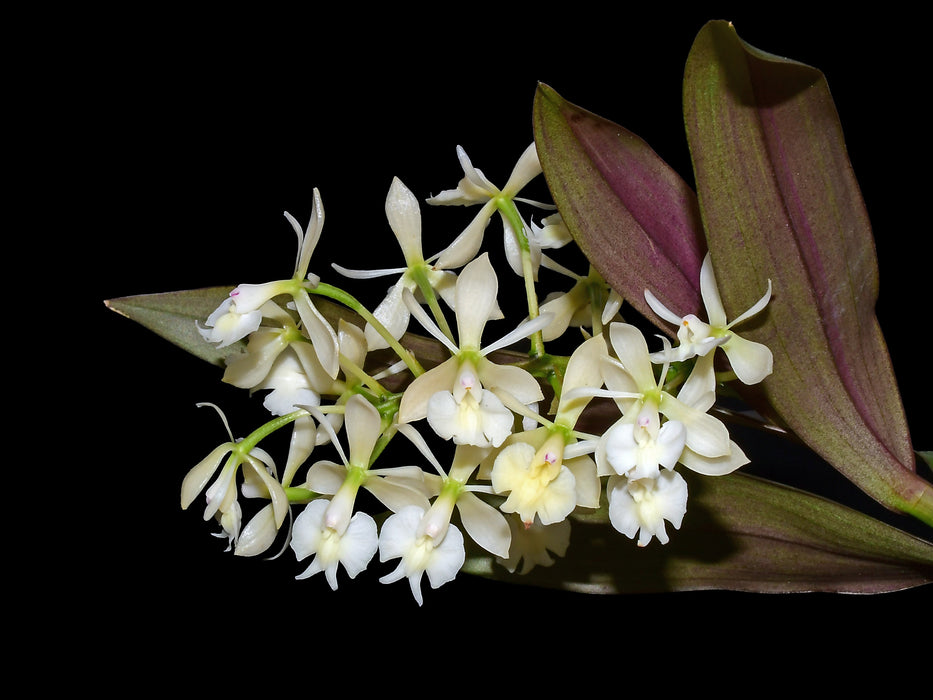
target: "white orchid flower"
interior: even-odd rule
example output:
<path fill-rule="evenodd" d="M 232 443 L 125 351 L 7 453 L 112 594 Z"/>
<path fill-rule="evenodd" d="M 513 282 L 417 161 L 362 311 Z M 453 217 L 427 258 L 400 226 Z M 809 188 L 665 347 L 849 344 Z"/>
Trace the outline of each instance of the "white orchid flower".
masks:
<path fill-rule="evenodd" d="M 445 472 L 424 439 L 411 425 L 403 424 L 399 428 L 429 461 L 436 471 L 436 475 L 425 475 L 437 496 L 429 508 L 414 506 L 403 508 L 387 519 L 380 534 L 379 547 L 381 561 L 400 559 L 396 569 L 379 579 L 384 583 L 392 583 L 406 576 L 418 605 L 422 605 L 421 579 L 426 572 L 433 589 L 453 580 L 465 561 L 464 534 L 450 521 L 455 508 L 458 512 L 464 528 L 474 541 L 488 551 L 500 557 L 508 556 L 511 540 L 511 531 L 503 514 L 476 495 L 488 491 L 488 487 L 468 484 L 469 479 L 489 450 L 471 445 L 458 445 L 449 472 Z"/>
<path fill-rule="evenodd" d="M 304 405 L 319 405 L 321 394 L 334 390 L 335 381 L 323 367 L 315 350 L 287 312 L 270 300 L 262 308 L 264 318 L 276 320 L 279 326 L 262 326 L 250 334 L 245 351 L 228 359 L 223 381 L 251 391 L 272 390 L 263 403 L 273 415 L 285 415 Z"/>
<path fill-rule="evenodd" d="M 239 534 L 240 510 L 237 500 L 237 475 L 242 470 L 252 483 L 262 485 L 261 494 L 269 498 L 274 510 L 274 520 L 276 528 L 281 526 L 288 512 L 288 499 L 282 486 L 273 475 L 275 468 L 272 456 L 249 440 L 234 440 L 222 411 L 212 404 L 199 404 L 199 406 L 211 406 L 217 410 L 228 432 L 229 440 L 216 447 L 186 474 L 181 487 L 181 507 L 186 510 L 203 490 L 206 504 L 203 516 L 205 521 L 218 516 L 231 544 L 235 544 Z M 208 483 L 219 468 L 220 472 L 209 487 Z"/>
<path fill-rule="evenodd" d="M 634 422 L 618 422 L 605 432 L 605 441 L 601 448 L 602 462 L 610 466 L 614 475 L 623 475 L 633 480 L 658 477 L 661 468 L 674 469 L 685 448 L 686 431 L 680 422 L 669 420 L 661 424 L 659 413 L 651 407 L 645 407 Z"/>
<path fill-rule="evenodd" d="M 765 294 L 751 307 L 732 321 L 728 323 L 716 280 L 710 256 L 708 252 L 701 266 L 700 279 L 701 296 L 705 307 L 708 322 L 703 321 L 693 314 L 681 317 L 667 308 L 649 291 L 645 290 L 645 298 L 649 305 L 659 317 L 677 326 L 679 344 L 670 355 L 670 360 L 684 360 L 696 356 L 703 356 L 718 347 L 722 347 L 737 378 L 745 384 L 756 384 L 773 372 L 773 354 L 766 345 L 742 338 L 731 329 L 761 312 L 770 301 L 772 286 L 769 279 Z"/>
<path fill-rule="evenodd" d="M 411 590 L 419 606 L 424 603 L 420 585 L 422 577 L 426 572 L 432 588 L 436 588 L 454 579 L 465 561 L 465 552 L 463 536 L 457 527 L 449 524 L 449 519 L 445 522 L 441 532 L 430 533 L 439 518 L 434 510 L 425 511 L 415 506 L 409 506 L 390 516 L 383 525 L 379 539 L 380 560 L 384 562 L 397 558 L 401 559 L 395 570 L 379 579 L 383 583 L 392 583 L 404 577 L 408 577 Z"/>
<path fill-rule="evenodd" d="M 499 494 L 508 494 L 506 500 L 500 507 L 505 513 L 517 513 L 527 528 L 537 519 L 545 526 L 560 522 L 577 507 L 594 508 L 599 507 L 600 487 L 596 464 L 589 455 L 596 446 L 578 441 L 572 431 L 592 395 L 576 395 L 574 390 L 583 387 L 589 388 L 602 386 L 601 360 L 608 355 L 604 339 L 600 334 L 585 341 L 572 353 L 565 370 L 562 393 L 557 406 L 554 421 L 535 429 L 512 435 L 494 461 L 490 474 L 493 490 Z"/>
<path fill-rule="evenodd" d="M 303 231 L 295 218 L 285 211 L 285 216 L 298 236 L 298 251 L 292 278 L 259 284 L 241 284 L 231 291 L 230 295 L 207 320 L 207 328 L 198 328 L 204 338 L 211 342 L 220 342 L 222 347 L 243 338 L 259 326 L 262 307 L 273 298 L 282 295 L 290 296 L 299 315 L 303 329 L 313 345 L 322 366 L 330 377 L 336 377 L 339 370 L 339 351 L 335 331 L 313 304 L 305 286 L 316 286 L 320 280 L 317 276 L 308 272 L 310 258 L 320 237 L 324 219 L 324 213 L 319 191 L 315 187 L 313 209 L 307 229 Z"/>
<path fill-rule="evenodd" d="M 698 357 L 695 365 L 676 395 L 679 401 L 700 411 L 708 411 L 715 402 L 715 393 L 716 381 L 713 369 L 713 353 Z M 730 439 L 730 449 L 726 455 L 706 456 L 698 454 L 688 446 L 685 446 L 679 458 L 680 463 L 695 472 L 708 476 L 719 476 L 733 472 L 750 461 L 738 444 Z"/>
<path fill-rule="evenodd" d="M 437 434 L 458 444 L 471 444 L 479 446 L 499 446 L 511 432 L 514 418 L 502 399 L 527 405 L 543 400 L 543 394 L 537 380 L 525 370 L 515 366 L 494 364 L 487 356 L 492 352 L 533 334 L 550 321 L 550 316 L 541 316 L 521 324 L 513 331 L 492 344 L 482 347 L 483 331 L 492 311 L 497 305 L 498 280 L 486 252 L 465 267 L 459 275 L 456 286 L 456 315 L 459 345 L 454 344 L 437 326 L 407 291 L 406 298 L 410 311 L 429 332 L 449 349 L 452 357 L 417 377 L 407 388 L 401 401 L 398 416 L 399 423 L 409 423 L 425 417 Z"/>
<path fill-rule="evenodd" d="M 503 514 L 480 497 L 480 493 L 490 493 L 490 486 L 470 483 L 471 476 L 490 454 L 490 448 L 464 444 L 457 445 L 449 470 L 445 471 L 427 443 L 417 430 L 411 424 L 401 424 L 398 431 L 407 436 L 434 467 L 436 474 L 425 473 L 423 478 L 433 495 L 441 495 L 446 492 L 455 499 L 455 505 L 465 530 L 472 540 L 491 553 L 503 557 L 508 555 L 510 544 L 510 529 Z M 387 475 L 386 479 L 392 479 L 392 475 Z"/>
<path fill-rule="evenodd" d="M 372 270 L 353 270 L 335 264 L 331 265 L 343 275 L 355 279 L 368 279 L 392 275 L 400 275 L 399 280 L 389 289 L 385 298 L 378 305 L 372 314 L 397 341 L 409 327 L 410 314 L 403 300 L 403 290 L 407 289 L 422 301 L 420 283 L 425 283 L 449 305 L 453 305 L 453 293 L 456 275 L 439 262 L 432 264 L 425 261 L 422 245 L 422 225 L 420 208 L 417 200 L 409 189 L 397 177 L 392 180 L 385 204 L 385 210 L 389 225 L 402 249 L 405 266 Z M 388 347 L 388 342 L 367 322 L 365 329 L 368 346 L 373 350 Z"/>
<path fill-rule="evenodd" d="M 338 452 L 340 463 L 328 460 L 320 460 L 309 468 L 305 483 L 306 488 L 320 494 L 333 495 L 352 487 L 354 496 L 358 488 L 364 488 L 391 510 L 396 511 L 408 505 L 417 505 L 426 509 L 429 505 L 428 496 L 429 490 L 424 484 L 421 469 L 413 467 L 394 467 L 382 469 L 372 468 L 370 464 L 375 447 L 384 430 L 382 419 L 377 409 L 361 395 L 355 394 L 347 400 L 344 409 L 344 430 L 347 438 L 348 452 L 344 451 L 336 435 L 332 433 L 330 441 Z M 312 406 L 308 408 L 312 415 L 317 414 L 320 426 L 329 431 L 333 430 L 332 423 L 323 420 L 324 416 Z"/>
<path fill-rule="evenodd" d="M 197 330 L 207 342 L 217 344 L 218 348 L 226 347 L 242 339 L 258 328 L 262 321 L 262 314 L 258 308 L 242 313 L 235 304 L 233 298 L 228 297 L 205 319 L 205 326 L 197 325 Z"/>
<path fill-rule="evenodd" d="M 552 434 L 544 427 L 517 436 L 501 450 L 496 458 L 491 472 L 492 488 L 496 493 L 507 494 L 506 500 L 499 508 L 504 512 L 517 514 L 527 528 L 538 518 L 542 524 L 547 525 L 562 521 L 573 511 L 577 504 L 577 489 L 575 475 L 564 461 L 564 439 L 559 434 Z"/>
<path fill-rule="evenodd" d="M 304 579 L 323 571 L 332 591 L 338 588 L 337 570 L 340 564 L 353 579 L 367 567 L 378 548 L 378 536 L 377 527 L 372 517 L 361 511 L 352 514 L 347 510 L 345 501 L 319 498 L 309 503 L 295 519 L 290 545 L 298 561 L 313 555 L 313 559 L 307 568 L 295 579 Z"/>
<path fill-rule="evenodd" d="M 614 398 L 622 413 L 621 421 L 633 423 L 646 417 L 645 410 L 661 413 L 666 419 L 677 421 L 683 425 L 685 432 L 685 446 L 705 457 L 721 457 L 729 454 L 731 447 L 728 431 L 723 423 L 713 416 L 675 397 L 663 388 L 667 369 L 666 363 L 656 379 L 646 341 L 640 330 L 630 324 L 612 323 L 608 329 L 612 346 L 618 359 L 608 358 L 603 361 L 603 374 L 607 390 L 604 395 Z M 601 448 L 597 448 L 597 464 L 604 453 Z M 605 445 L 606 437 L 605 433 L 601 442 Z"/>
<path fill-rule="evenodd" d="M 309 469 L 305 487 L 317 493 L 333 494 L 332 499 L 318 498 L 307 505 L 296 519 L 290 544 L 298 560 L 314 555 L 311 565 L 296 578 L 303 579 L 323 571 L 332 589 L 337 589 L 337 568 L 341 564 L 352 578 L 364 570 L 378 549 L 378 533 L 374 520 L 366 513 L 354 510 L 359 489 L 364 486 L 391 509 L 401 509 L 408 506 L 420 507 L 428 503 L 426 496 L 414 488 L 380 479 L 379 471 L 370 468 L 375 446 L 383 432 L 382 419 L 377 409 L 361 395 L 355 394 L 347 400 L 344 411 L 344 427 L 347 437 L 348 452 L 344 452 L 334 434 L 331 441 L 340 455 L 343 464 L 323 460 L 316 463 Z M 322 426 L 329 427 L 322 415 L 319 419 Z M 310 406 L 309 411 L 314 415 L 315 409 Z"/>
<path fill-rule="evenodd" d="M 637 545 L 644 548 L 655 536 L 663 545 L 669 541 L 664 521 L 669 522 L 678 530 L 686 511 L 687 495 L 687 485 L 682 476 L 675 471 L 663 470 L 656 478 L 630 479 L 624 476 L 611 477 L 607 484 L 609 503 L 608 512 L 611 523 L 615 529 L 633 539 L 638 536 Z"/>
<path fill-rule="evenodd" d="M 530 225 L 530 234 L 537 242 L 541 249 L 558 249 L 567 245 L 574 240 L 560 213 L 559 212 L 550 215 L 542 219 L 542 226 L 538 226 L 533 221 L 529 221 Z"/>
<path fill-rule="evenodd" d="M 554 209 L 552 205 L 521 198 L 517 195 L 531 180 L 542 172 L 534 142 L 527 147 L 518 160 L 505 186 L 500 191 L 479 169 L 474 168 L 464 149 L 458 145 L 457 153 L 464 175 L 456 189 L 444 191 L 426 200 L 431 205 L 482 205 L 468 227 L 438 257 L 438 266 L 447 269 L 462 266 L 474 258 L 480 249 L 485 231 L 494 213 L 499 209 L 504 228 L 504 245 L 509 264 L 517 274 L 522 275 L 521 255 L 517 235 L 508 218 L 500 207 L 506 202 L 519 201 L 539 207 Z M 531 249 L 532 259 L 535 270 L 540 261 L 540 243 L 526 233 Z"/>

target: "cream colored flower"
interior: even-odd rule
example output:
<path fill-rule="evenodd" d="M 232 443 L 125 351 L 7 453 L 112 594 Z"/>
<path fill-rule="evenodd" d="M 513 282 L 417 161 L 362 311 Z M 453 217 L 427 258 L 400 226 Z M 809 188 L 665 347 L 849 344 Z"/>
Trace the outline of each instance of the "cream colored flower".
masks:
<path fill-rule="evenodd" d="M 678 327 L 677 336 L 680 344 L 667 355 L 672 360 L 684 360 L 696 356 L 703 356 L 718 347 L 722 347 L 737 378 L 745 384 L 756 384 L 772 373 L 773 359 L 771 350 L 766 345 L 744 339 L 731 329 L 761 312 L 770 300 L 772 288 L 770 279 L 765 294 L 751 307 L 732 321 L 728 322 L 716 281 L 710 256 L 707 254 L 701 267 L 700 280 L 701 295 L 705 306 L 708 322 L 703 321 L 693 314 L 681 317 L 665 307 L 650 291 L 646 290 L 645 299 L 658 316 Z"/>
<path fill-rule="evenodd" d="M 400 423 L 409 423 L 425 418 L 438 434 L 459 444 L 471 444 L 479 446 L 499 446 L 512 431 L 513 416 L 502 399 L 526 405 L 543 400 L 543 394 L 537 380 L 525 370 L 516 366 L 494 364 L 487 356 L 492 352 L 531 335 L 551 319 L 547 315 L 521 324 L 512 332 L 490 345 L 482 347 L 482 333 L 496 303 L 498 280 L 485 252 L 462 270 L 456 285 L 456 303 L 459 346 L 446 337 L 408 293 L 408 308 L 424 327 L 450 350 L 452 357 L 418 377 L 408 386 L 400 403 L 398 418 Z"/>
<path fill-rule="evenodd" d="M 244 487 L 247 496 L 261 496 L 269 499 L 273 509 L 275 528 L 281 527 L 288 512 L 288 499 L 283 488 L 274 475 L 275 465 L 270 455 L 250 441 L 234 440 L 227 427 L 231 439 L 215 448 L 186 474 L 181 487 L 181 507 L 186 510 L 203 490 L 206 504 L 203 516 L 204 520 L 218 517 L 231 545 L 235 545 L 239 536 L 241 512 L 237 497 L 237 476 L 242 470 L 245 482 Z M 210 404 L 200 404 L 213 406 L 217 410 L 226 426 L 226 419 L 218 408 Z M 208 487 L 208 483 L 219 468 L 220 472 Z"/>
<path fill-rule="evenodd" d="M 623 476 L 611 477 L 607 485 L 609 500 L 609 519 L 614 528 L 632 539 L 638 536 L 637 545 L 644 548 L 654 536 L 664 545 L 670 540 L 665 527 L 665 521 L 669 522 L 678 530 L 686 513 L 687 493 L 686 481 L 676 471 L 664 470 L 655 478 L 646 478 L 633 480 Z"/>
<path fill-rule="evenodd" d="M 385 210 L 389 225 L 394 234 L 403 254 L 405 266 L 373 270 L 354 270 L 333 264 L 334 268 L 343 275 L 355 279 L 368 279 L 392 275 L 400 275 L 396 283 L 390 287 L 386 296 L 377 306 L 372 314 L 397 341 L 409 327 L 410 314 L 403 300 L 403 291 L 407 289 L 420 301 L 424 300 L 418 281 L 423 281 L 450 306 L 454 304 L 453 291 L 457 276 L 439 262 L 432 264 L 425 261 L 422 246 L 422 226 L 420 208 L 417 200 L 408 188 L 397 178 L 393 178 L 385 204 Z M 369 348 L 373 350 L 388 347 L 388 343 L 368 322 L 365 327 L 366 338 Z"/>
<path fill-rule="evenodd" d="M 591 398 L 591 394 L 575 392 L 580 388 L 591 389 L 602 386 L 601 361 L 609 355 L 602 335 L 592 337 L 580 345 L 570 357 L 564 375 L 562 392 L 553 422 L 538 428 L 516 434 L 511 437 L 495 459 L 490 475 L 493 491 L 508 495 L 500 508 L 507 513 L 516 513 L 529 528 L 536 518 L 544 525 L 560 522 L 577 507 L 594 508 L 599 506 L 600 488 L 596 464 L 588 454 L 595 448 L 595 444 L 578 442 L 573 432 L 574 426 Z"/>
<path fill-rule="evenodd" d="M 517 234 L 502 208 L 504 203 L 518 201 L 553 210 L 554 206 L 517 197 L 518 193 L 535 177 L 542 172 L 535 145 L 533 142 L 525 149 L 515 166 L 505 186 L 500 190 L 478 169 L 474 167 L 463 148 L 457 145 L 457 153 L 464 175 L 456 189 L 448 190 L 426 200 L 431 205 L 482 205 L 469 225 L 439 256 L 438 265 L 446 270 L 464 265 L 474 258 L 480 249 L 486 228 L 495 212 L 500 211 L 504 229 L 504 242 L 507 259 L 513 270 L 518 274 L 522 274 L 521 254 Z M 531 228 L 524 226 L 531 250 L 535 270 L 540 262 L 541 250 L 539 242 L 529 234 Z"/>
<path fill-rule="evenodd" d="M 317 276 L 308 272 L 310 258 L 320 237 L 324 219 L 324 212 L 319 192 L 315 187 L 313 211 L 307 229 L 303 231 L 297 221 L 287 211 L 285 215 L 298 236 L 298 252 L 292 278 L 259 284 L 240 284 L 207 320 L 207 328 L 200 328 L 201 334 L 208 340 L 226 345 L 243 338 L 258 327 L 262 316 L 261 310 L 267 302 L 280 295 L 289 295 L 299 315 L 304 333 L 308 336 L 323 367 L 330 377 L 336 377 L 339 370 L 339 353 L 336 334 L 334 330 L 312 302 L 305 287 L 318 285 L 319 280 Z"/>

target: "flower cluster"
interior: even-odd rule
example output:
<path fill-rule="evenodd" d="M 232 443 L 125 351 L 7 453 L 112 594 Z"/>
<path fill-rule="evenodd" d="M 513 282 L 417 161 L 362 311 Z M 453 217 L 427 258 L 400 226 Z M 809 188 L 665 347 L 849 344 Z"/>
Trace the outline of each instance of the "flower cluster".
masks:
<path fill-rule="evenodd" d="M 723 423 L 710 413 L 721 377 L 715 358 L 741 382 L 756 383 L 772 371 L 768 348 L 741 338 L 731 329 L 766 306 L 771 286 L 757 305 L 731 323 L 726 321 L 709 258 L 704 262 L 700 282 L 707 320 L 666 309 L 646 290 L 647 303 L 678 329 L 653 352 L 641 331 L 620 318 L 621 300 L 593 269 L 576 274 L 552 257 L 572 240 L 554 206 L 518 197 L 522 189 L 542 171 L 533 144 L 524 151 L 504 188 L 499 189 L 457 148 L 464 176 L 457 187 L 425 200 L 431 205 L 477 205 L 479 210 L 467 227 L 436 255 L 424 257 L 419 199 L 397 178 L 393 180 L 384 205 L 388 224 L 401 249 L 404 266 L 374 271 L 332 267 L 346 279 L 395 278 L 384 299 L 372 310 L 308 269 L 325 220 L 319 191 L 306 229 L 286 213 L 299 241 L 293 277 L 263 284 L 240 284 L 199 329 L 205 340 L 225 347 L 244 340 L 244 350 L 229 358 L 223 380 L 252 392 L 262 392 L 271 420 L 239 441 L 231 436 L 189 472 L 181 489 L 185 509 L 204 491 L 204 519 L 216 518 L 236 555 L 252 556 L 268 551 L 281 535 L 298 561 L 310 560 L 298 579 L 321 573 L 336 590 L 341 570 L 353 579 L 376 558 L 390 564 L 383 583 L 407 579 L 420 606 L 424 574 L 433 588 L 455 579 L 471 549 L 483 549 L 513 573 L 551 564 L 568 549 L 572 515 L 607 506 L 612 527 L 641 545 L 669 542 L 666 522 L 679 529 L 687 509 L 687 487 L 679 466 L 710 476 L 729 473 L 748 462 Z M 483 240 L 495 213 L 501 219 L 505 257 L 527 303 L 528 313 L 491 341 L 486 328 L 505 318 L 499 302 L 500 280 Z M 619 412 L 600 432 L 581 431 L 581 418 L 598 396 Z M 282 472 L 259 442 L 286 426 L 292 433 Z M 437 346 L 445 358 L 426 367 L 405 341 L 413 333 Z M 567 288 L 538 297 L 539 275 L 543 267 L 569 280 Z M 565 355 L 548 354 L 544 343 L 576 334 L 578 341 Z M 396 439 L 410 444 L 415 464 L 399 463 L 389 448 Z M 244 526 L 239 496 L 267 501 Z M 519 204 L 544 212 L 539 225 L 521 215 Z M 367 512 L 360 495 L 364 491 L 383 507 L 378 513 Z M 686 369 L 671 379 L 670 364 Z M 347 313 L 326 314 L 325 303 Z"/>

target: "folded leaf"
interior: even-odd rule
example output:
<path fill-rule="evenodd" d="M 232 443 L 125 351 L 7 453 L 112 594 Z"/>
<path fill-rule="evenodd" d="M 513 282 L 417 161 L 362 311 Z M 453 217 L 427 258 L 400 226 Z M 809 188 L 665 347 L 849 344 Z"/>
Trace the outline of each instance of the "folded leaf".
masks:
<path fill-rule="evenodd" d="M 807 592 L 882 593 L 933 583 L 933 545 L 844 506 L 804 492 L 741 473 L 711 479 L 684 472 L 690 491 L 688 510 L 680 531 L 672 532 L 670 542 L 663 546 L 653 542 L 642 548 L 611 528 L 604 510 L 572 522 L 571 547 L 550 567 L 537 566 L 525 575 L 511 574 L 489 555 L 476 552 L 466 561 L 465 572 L 513 582 L 594 593 L 642 593 L 713 589 L 769 593 Z"/>
<path fill-rule="evenodd" d="M 824 76 L 814 68 L 756 50 L 740 40 L 731 24 L 712 21 L 701 30 L 689 54 L 684 79 L 684 111 L 704 228 L 727 315 L 749 308 L 771 279 L 775 291 L 766 313 L 742 328 L 743 337 L 767 344 L 774 353 L 774 372 L 760 387 L 776 415 L 814 450 L 876 500 L 890 508 L 908 511 L 933 524 L 933 489 L 916 475 L 908 428 L 887 349 L 874 310 L 878 292 L 877 267 L 871 226 L 848 158 L 838 115 Z"/>
<path fill-rule="evenodd" d="M 540 84 L 534 100 L 534 131 L 537 150 L 547 185 L 567 227 L 586 256 L 611 287 L 641 313 L 669 333 L 670 327 L 658 319 L 644 301 L 644 289 L 650 289 L 667 307 L 684 314 L 700 311 L 699 270 L 706 250 L 696 197 L 690 186 L 641 139 L 624 128 L 565 101 L 549 86 Z"/>

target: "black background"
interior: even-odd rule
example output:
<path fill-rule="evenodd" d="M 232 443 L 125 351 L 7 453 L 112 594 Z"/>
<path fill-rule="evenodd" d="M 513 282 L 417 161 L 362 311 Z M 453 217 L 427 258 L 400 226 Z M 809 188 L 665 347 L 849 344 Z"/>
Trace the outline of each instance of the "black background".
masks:
<path fill-rule="evenodd" d="M 194 404 L 209 400 L 222 406 L 240 435 L 257 424 L 259 400 L 220 383 L 220 372 L 103 307 L 103 298 L 287 277 L 292 271 L 295 238 L 281 212 L 308 221 L 313 186 L 321 190 L 327 219 L 312 269 L 325 276 L 329 261 L 360 268 L 397 265 L 401 258 L 386 225 L 382 205 L 392 177 L 399 176 L 420 198 L 454 186 L 462 175 L 455 153 L 456 144 L 500 187 L 531 137 L 531 107 L 537 81 L 546 82 L 566 98 L 638 133 L 689 180 L 690 166 L 680 107 L 681 74 L 692 40 L 707 19 L 731 19 L 749 44 L 821 68 L 829 80 L 876 235 L 882 287 L 878 310 L 895 364 L 917 449 L 931 448 L 920 413 L 927 391 L 922 337 L 929 294 L 926 181 L 913 173 L 929 156 L 926 114 L 915 100 L 927 90 L 920 32 L 910 17 L 863 13 L 821 18 L 807 11 L 733 12 L 718 4 L 631 18 L 625 8 L 598 9 L 579 2 L 570 7 L 514 11 L 449 9 L 260 12 L 251 8 L 210 13 L 160 12 L 119 19 L 115 30 L 95 32 L 58 76 L 85 99 L 87 127 L 64 134 L 76 151 L 74 179 L 82 186 L 84 162 L 105 171 L 80 204 L 86 245 L 99 251 L 80 277 L 90 290 L 80 312 L 91 320 L 93 357 L 75 391 L 101 400 L 82 403 L 79 419 L 92 418 L 95 462 L 79 479 L 88 503 L 72 541 L 83 562 L 72 571 L 95 582 L 79 604 L 88 626 L 101 625 L 143 664 L 178 657 L 205 674 L 262 660 L 272 669 L 299 669 L 350 653 L 411 658 L 412 667 L 449 664 L 462 669 L 514 658 L 508 674 L 536 682 L 561 669 L 573 677 L 609 676 L 617 662 L 682 666 L 709 658 L 716 673 L 739 657 L 792 675 L 801 665 L 838 673 L 818 660 L 829 650 L 878 653 L 893 646 L 913 658 L 929 608 L 929 588 L 881 596 L 769 595 L 723 592 L 597 597 L 496 583 L 464 577 L 435 591 L 425 587 L 425 606 L 417 608 L 405 583 L 379 585 L 375 569 L 331 592 L 322 576 L 295 582 L 303 567 L 288 554 L 273 562 L 235 558 L 210 534 L 218 528 L 178 505 L 181 478 L 225 435 L 216 415 Z M 450 240 L 472 211 L 425 210 L 425 239 Z M 793 474 L 866 505 L 826 467 L 794 465 Z M 354 287 L 365 301 L 377 301 L 385 285 L 378 281 Z M 489 232 L 491 256 L 502 255 L 497 221 Z"/>

